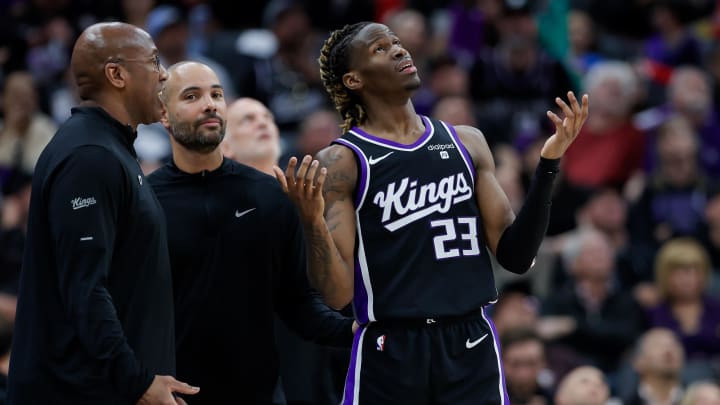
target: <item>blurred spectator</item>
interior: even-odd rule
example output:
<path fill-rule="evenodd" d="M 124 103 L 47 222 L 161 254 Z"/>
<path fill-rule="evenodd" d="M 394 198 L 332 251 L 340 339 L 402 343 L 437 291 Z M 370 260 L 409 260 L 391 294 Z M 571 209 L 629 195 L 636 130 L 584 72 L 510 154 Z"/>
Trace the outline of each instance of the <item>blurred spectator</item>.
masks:
<path fill-rule="evenodd" d="M 171 5 L 161 5 L 154 8 L 148 15 L 144 26 L 147 32 L 153 37 L 159 52 L 162 64 L 167 67 L 184 60 L 193 60 L 206 64 L 215 71 L 225 91 L 225 97 L 230 102 L 236 98 L 234 80 L 222 64 L 204 55 L 197 53 L 192 53 L 189 44 L 190 37 L 187 16 L 181 9 Z"/>
<path fill-rule="evenodd" d="M 7 293 L 17 295 L 18 282 L 22 263 L 22 258 L 25 241 L 31 190 L 31 182 L 32 178 L 30 174 L 16 170 L 10 176 L 2 188 L 3 198 L 0 208 L 0 294 Z"/>
<path fill-rule="evenodd" d="M 440 98 L 448 96 L 469 96 L 469 78 L 467 70 L 453 57 L 446 55 L 442 55 L 434 57 L 430 61 L 430 68 L 429 87 L 435 97 Z"/>
<path fill-rule="evenodd" d="M 691 384 L 688 388 L 680 405 L 720 405 L 720 387 L 715 383 L 708 381 L 699 381 Z"/>
<path fill-rule="evenodd" d="M 517 152 L 512 146 L 505 144 L 499 144 L 493 149 L 493 153 L 496 165 L 496 177 L 499 184 L 507 196 L 512 208 L 514 212 L 518 212 L 524 202 L 525 196 L 525 191 L 522 176 L 522 163 L 521 158 Z M 442 119 L 453 125 L 471 125 L 475 121 L 465 122 L 460 120 L 475 119 L 471 116 L 465 118 L 464 115 L 471 112 L 463 109 L 464 106 L 462 98 L 444 98 L 436 107 L 437 112 L 435 116 L 437 118 Z M 444 115 L 448 115 L 444 118 L 439 118 Z"/>
<path fill-rule="evenodd" d="M 208 1 L 213 17 L 218 25 L 224 30 L 236 32 L 255 27 L 261 24 L 266 7 L 272 0 L 254 0 L 243 3 L 242 12 L 238 13 L 227 12 L 234 9 L 237 4 L 237 0 L 211 0 Z"/>
<path fill-rule="evenodd" d="M 605 405 L 609 398 L 609 389 L 602 371 L 594 367 L 588 366 L 583 366 L 575 369 L 563 378 L 559 384 L 554 397 L 555 405 Z"/>
<path fill-rule="evenodd" d="M 476 119 L 474 114 L 472 100 L 464 96 L 446 96 L 437 100 L 430 114 L 432 117 L 443 121 L 450 125 L 465 125 L 476 126 Z"/>
<path fill-rule="evenodd" d="M 321 109 L 312 113 L 301 122 L 298 136 L 294 143 L 284 154 L 285 158 L 280 161 L 284 166 L 291 155 L 300 158 L 305 155 L 315 156 L 320 150 L 328 146 L 334 140 L 342 135 L 340 117 L 337 112 L 326 109 Z"/>
<path fill-rule="evenodd" d="M 683 386 L 681 375 L 685 362 L 683 349 L 674 333 L 668 329 L 660 328 L 654 328 L 649 330 L 640 337 L 632 364 L 639 380 L 621 381 L 626 390 L 630 391 L 624 402 L 625 405 L 654 405 L 658 404 L 679 405 L 683 394 Z"/>
<path fill-rule="evenodd" d="M 68 20 L 62 16 L 53 13 L 43 16 L 34 37 L 30 44 L 26 58 L 28 70 L 41 88 L 50 85 L 62 75 L 69 64 L 69 57 L 76 34 Z M 42 2 L 33 2 L 37 4 Z"/>
<path fill-rule="evenodd" d="M 3 198 L 0 207 L 0 317 L 14 323 L 16 309 L 19 280 L 22 264 L 23 252 L 25 247 L 32 178 L 30 174 L 17 170 L 12 172 L 8 180 L 2 187 Z"/>
<path fill-rule="evenodd" d="M 145 27 L 147 19 L 149 15 L 156 3 L 156 0 L 121 0 L 120 3 L 121 11 L 120 20 L 139 27 Z"/>
<path fill-rule="evenodd" d="M 626 247 L 629 241 L 629 236 L 625 227 L 627 216 L 628 207 L 625 201 L 616 189 L 610 187 L 606 187 L 597 190 L 592 193 L 588 200 L 577 212 L 578 218 L 578 225 L 581 227 L 592 227 L 602 232 L 609 240 L 615 251 L 620 251 Z"/>
<path fill-rule="evenodd" d="M 447 9 L 448 13 L 449 25 L 447 37 L 447 49 L 453 56 L 457 58 L 463 67 L 469 68 L 485 49 L 494 47 L 499 42 L 499 35 L 497 25 L 502 15 L 504 0 L 455 0 L 450 3 Z"/>
<path fill-rule="evenodd" d="M 539 300 L 531 294 L 531 284 L 525 280 L 517 280 L 504 283 L 502 291 L 496 304 L 491 307 L 492 320 L 501 339 L 507 334 L 511 334 L 514 330 L 531 330 L 543 339 L 544 365 L 544 370 L 538 383 L 547 389 L 551 389 L 557 381 L 574 368 L 582 364 L 583 360 L 575 353 L 562 345 L 554 344 L 553 339 L 566 324 L 573 321 L 559 317 L 547 317 L 543 319 L 539 319 Z"/>
<path fill-rule="evenodd" d="M 720 192 L 715 192 L 710 195 L 705 209 L 703 229 L 700 238 L 708 252 L 711 262 L 711 266 L 714 270 L 713 275 L 715 279 L 713 282 L 713 295 L 718 296 L 720 287 Z"/>
<path fill-rule="evenodd" d="M 503 15 L 498 22 L 500 40 L 496 47 L 484 50 L 470 70 L 470 86 L 472 99 L 478 104 L 479 112 L 478 122 L 491 146 L 501 142 L 512 143 L 519 138 L 535 139 L 544 131 L 543 125 L 547 122 L 546 111 L 553 108 L 555 97 L 573 89 L 571 80 L 563 65 L 539 48 L 537 26 L 532 13 L 533 5 L 527 1 L 503 0 Z"/>
<path fill-rule="evenodd" d="M 674 71 L 668 89 L 668 99 L 671 109 L 687 118 L 701 139 L 700 161 L 701 165 L 709 175 L 716 176 L 720 175 L 720 124 L 720 117 L 717 112 L 717 100 L 713 100 L 712 90 L 709 78 L 705 72 L 695 67 L 680 67 Z"/>
<path fill-rule="evenodd" d="M 665 243 L 658 253 L 655 266 L 657 287 L 660 299 L 659 303 L 649 310 L 649 321 L 651 326 L 668 328 L 677 334 L 681 341 L 688 359 L 716 362 L 720 359 L 720 301 L 705 294 L 711 272 L 709 259 L 705 250 L 696 240 L 689 238 L 675 238 Z"/>
<path fill-rule="evenodd" d="M 666 103 L 660 106 L 648 109 L 636 115 L 635 119 L 636 125 L 648 131 L 656 130 L 673 115 L 680 115 L 687 119 L 700 140 L 699 157 L 700 165 L 708 175 L 715 176 L 720 175 L 720 136 L 720 120 L 712 91 L 710 79 L 705 72 L 696 67 L 690 66 L 682 66 L 674 69 L 666 90 Z M 656 167 L 658 156 L 654 152 L 655 148 L 648 148 L 649 153 L 646 159 L 646 170 L 651 171 Z"/>
<path fill-rule="evenodd" d="M 578 77 L 584 76 L 594 64 L 604 59 L 603 55 L 597 51 L 596 33 L 592 17 L 585 11 L 578 9 L 573 9 L 567 15 L 568 33 L 570 49 L 569 50 L 569 63 L 572 70 Z"/>
<path fill-rule="evenodd" d="M 687 17 L 685 16 L 686 2 L 681 0 L 657 0 L 652 3 L 651 20 L 655 33 L 645 40 L 640 68 L 649 83 L 647 104 L 652 105 L 658 105 L 663 102 L 665 87 L 669 81 L 674 68 L 685 65 L 701 66 L 703 61 L 700 41 L 688 25 Z"/>
<path fill-rule="evenodd" d="M 617 61 L 603 61 L 595 64 L 585 77 L 585 89 L 592 101 L 592 110 L 576 141 L 563 158 L 564 172 L 569 184 L 578 187 L 623 186 L 630 177 L 641 169 L 645 143 L 644 134 L 635 127 L 630 120 L 632 111 L 637 99 L 638 89 L 637 77 L 629 64 Z"/>
<path fill-rule="evenodd" d="M 549 387 L 553 377 L 542 374 L 549 372 L 545 368 L 545 353 L 544 344 L 540 337 L 532 329 L 523 328 L 507 330 L 501 337 L 502 359 L 510 405 L 552 405 L 552 397 Z"/>
<path fill-rule="evenodd" d="M 10 354 L 13 332 L 13 322 L 0 316 L 0 405 L 3 405 L 7 404 L 7 379 L 9 370 Z"/>
<path fill-rule="evenodd" d="M 615 251 L 616 271 L 615 277 L 619 283 L 618 287 L 632 289 L 639 281 L 649 281 L 653 280 L 652 265 L 655 250 L 645 249 L 640 245 L 632 244 L 626 226 L 628 215 L 628 203 L 622 197 L 617 189 L 610 187 L 605 187 L 589 191 L 587 198 L 583 204 L 575 211 L 576 223 L 576 228 L 567 232 L 547 238 L 543 249 L 549 253 L 555 255 L 561 254 L 565 244 L 577 234 L 579 229 L 588 228 L 597 230 L 604 234 Z M 562 284 L 564 273 L 559 271 L 555 276 L 555 285 Z"/>
<path fill-rule="evenodd" d="M 303 0 L 303 4 L 312 22 L 312 26 L 320 30 L 328 32 L 341 27 L 347 24 L 351 24 L 360 21 L 370 21 L 374 19 L 376 5 L 376 1 L 358 1 L 336 0 Z"/>
<path fill-rule="evenodd" d="M 50 117 L 39 110 L 38 103 L 38 94 L 31 73 L 19 71 L 9 75 L 5 83 L 2 98 L 4 113 L 4 119 L 0 128 L 0 185 L 3 178 L 8 175 L 11 170 L 18 169 L 29 173 L 33 172 L 39 155 L 55 133 L 57 127 Z"/>
<path fill-rule="evenodd" d="M 640 246 L 646 246 L 654 252 L 660 244 L 672 237 L 678 236 L 697 235 L 700 231 L 708 195 L 717 188 L 717 184 L 701 172 L 697 159 L 699 147 L 698 140 L 687 120 L 680 116 L 676 116 L 667 121 L 659 128 L 656 145 L 658 164 L 652 176 L 647 182 L 638 201 L 632 206 L 628 224 L 633 244 Z"/>
<path fill-rule="evenodd" d="M 321 86 L 317 59 L 322 42 L 315 29 L 310 25 L 310 18 L 304 8 L 298 3 L 286 0 L 273 0 L 269 5 L 264 18 L 265 24 L 272 32 L 276 40 L 277 48 L 275 53 L 258 65 L 259 72 L 256 77 L 260 93 L 256 98 L 264 102 L 273 113 L 282 139 L 291 139 L 296 136 L 300 122 L 311 113 L 329 102 Z"/>
<path fill-rule="evenodd" d="M 502 337 L 507 332 L 517 329 L 527 328 L 534 329 L 538 320 L 539 308 L 539 302 L 531 293 L 531 287 L 529 283 L 521 281 L 504 283 L 497 301 L 491 308 L 491 316 L 497 332 L 498 336 Z"/>
<path fill-rule="evenodd" d="M 572 277 L 567 288 L 557 289 L 543 301 L 542 308 L 543 319 L 556 320 L 555 338 L 557 342 L 573 349 L 594 365 L 609 373 L 616 369 L 622 357 L 644 328 L 645 322 L 643 314 L 639 306 L 628 291 L 616 288 L 613 278 L 615 252 L 607 238 L 599 231 L 592 229 L 580 229 L 577 236 L 566 243 L 563 252 L 563 265 Z M 598 347 L 602 347 L 602 352 L 598 351 Z"/>
<path fill-rule="evenodd" d="M 55 123 L 60 124 L 70 117 L 71 108 L 79 104 L 81 100 L 78 95 L 75 81 L 68 66 L 61 78 L 48 89 L 48 93 L 49 113 Z"/>
<path fill-rule="evenodd" d="M 257 100 L 249 98 L 241 98 L 232 103 L 227 109 L 227 127 L 225 136 L 220 146 L 224 156 L 238 162 L 255 168 L 269 175 L 274 176 L 272 166 L 277 165 L 280 154 L 280 148 L 279 131 L 271 111 Z"/>
<path fill-rule="evenodd" d="M 148 175 L 163 165 L 169 160 L 172 153 L 168 134 L 159 122 L 149 125 L 140 124 L 137 129 L 137 136 L 134 142 L 134 147 L 136 151 L 138 163 L 140 164 L 143 174 Z"/>
<path fill-rule="evenodd" d="M 712 100 L 714 100 L 714 106 L 715 114 L 720 114 L 720 41 L 714 41 L 706 56 L 706 70 L 712 83 Z M 718 33 L 720 34 L 720 2 L 717 9 L 718 11 Z M 719 35 L 718 39 L 720 39 L 720 35 Z"/>
<path fill-rule="evenodd" d="M 646 1 L 606 0 L 602 1 L 584 0 L 572 0 L 573 6 L 584 10 L 593 17 L 597 30 L 599 51 L 609 59 L 632 59 L 640 52 L 642 41 L 652 33 L 651 19 L 650 15 L 652 2 Z"/>

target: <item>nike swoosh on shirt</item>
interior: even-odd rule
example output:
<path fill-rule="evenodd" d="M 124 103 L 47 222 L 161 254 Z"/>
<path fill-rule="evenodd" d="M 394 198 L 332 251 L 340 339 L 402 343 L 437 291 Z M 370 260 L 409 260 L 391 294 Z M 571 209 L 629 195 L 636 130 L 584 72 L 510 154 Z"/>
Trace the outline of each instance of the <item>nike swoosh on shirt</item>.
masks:
<path fill-rule="evenodd" d="M 239 218 L 243 216 L 256 209 L 257 208 L 253 208 L 240 212 L 237 210 L 235 211 L 235 215 L 238 219 Z"/>
<path fill-rule="evenodd" d="M 488 334 L 485 334 L 485 335 L 473 341 L 470 341 L 470 339 L 467 339 L 465 345 L 467 349 L 471 349 L 478 345 L 480 343 L 486 338 L 488 337 Z"/>
<path fill-rule="evenodd" d="M 373 165 L 388 157 L 390 155 L 394 153 L 395 152 L 390 152 L 386 154 L 377 158 L 373 158 L 371 155 L 368 160 L 368 161 L 370 165 Z"/>

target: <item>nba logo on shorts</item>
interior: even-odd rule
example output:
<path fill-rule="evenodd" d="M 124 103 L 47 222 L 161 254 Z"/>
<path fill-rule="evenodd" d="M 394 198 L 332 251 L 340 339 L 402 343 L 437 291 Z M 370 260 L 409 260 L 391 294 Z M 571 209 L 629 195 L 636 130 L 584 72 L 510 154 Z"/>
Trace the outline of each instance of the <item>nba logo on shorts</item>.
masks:
<path fill-rule="evenodd" d="M 449 155 L 448 152 L 443 150 L 444 151 L 440 151 L 440 157 L 443 159 L 449 159 Z"/>
<path fill-rule="evenodd" d="M 376 341 L 376 350 L 379 351 L 384 351 L 385 342 L 386 336 L 384 335 L 382 335 L 378 337 Z"/>

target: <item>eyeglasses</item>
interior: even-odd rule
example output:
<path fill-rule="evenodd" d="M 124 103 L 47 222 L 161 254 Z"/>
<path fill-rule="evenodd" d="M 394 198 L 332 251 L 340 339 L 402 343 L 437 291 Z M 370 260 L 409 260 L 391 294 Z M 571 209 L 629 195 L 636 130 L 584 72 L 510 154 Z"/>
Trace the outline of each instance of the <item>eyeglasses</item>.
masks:
<path fill-rule="evenodd" d="M 107 63 L 137 62 L 151 62 L 153 66 L 155 72 L 161 72 L 161 64 L 159 55 L 157 54 L 149 58 L 137 58 L 133 59 L 123 58 L 110 58 Z"/>

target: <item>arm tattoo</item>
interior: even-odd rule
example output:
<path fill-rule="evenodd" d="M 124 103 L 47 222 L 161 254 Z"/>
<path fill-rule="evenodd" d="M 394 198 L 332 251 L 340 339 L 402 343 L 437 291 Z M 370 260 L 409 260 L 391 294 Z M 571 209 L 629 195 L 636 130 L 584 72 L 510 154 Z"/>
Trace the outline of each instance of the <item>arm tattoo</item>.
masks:
<path fill-rule="evenodd" d="M 351 189 L 354 178 L 347 167 L 347 156 L 341 149 L 333 149 L 324 154 L 320 164 L 329 170 L 323 186 L 323 194 L 326 204 L 324 214 L 326 227 L 307 229 L 306 236 L 309 246 L 308 255 L 311 283 L 325 295 L 337 293 L 337 284 L 339 280 L 338 266 L 342 266 L 344 273 L 346 265 L 338 249 L 334 246 L 332 233 L 343 227 L 344 218 L 342 210 L 336 203 L 339 201 L 345 203 L 351 196 Z"/>
<path fill-rule="evenodd" d="M 310 272 L 310 276 L 313 284 L 321 291 L 325 291 L 325 285 L 328 278 L 332 261 L 332 258 L 329 246 L 326 242 L 323 232 L 316 229 L 312 229 L 305 233 L 309 243 L 309 252 L 308 259 L 310 263 L 310 268 L 318 269 L 319 271 Z"/>

